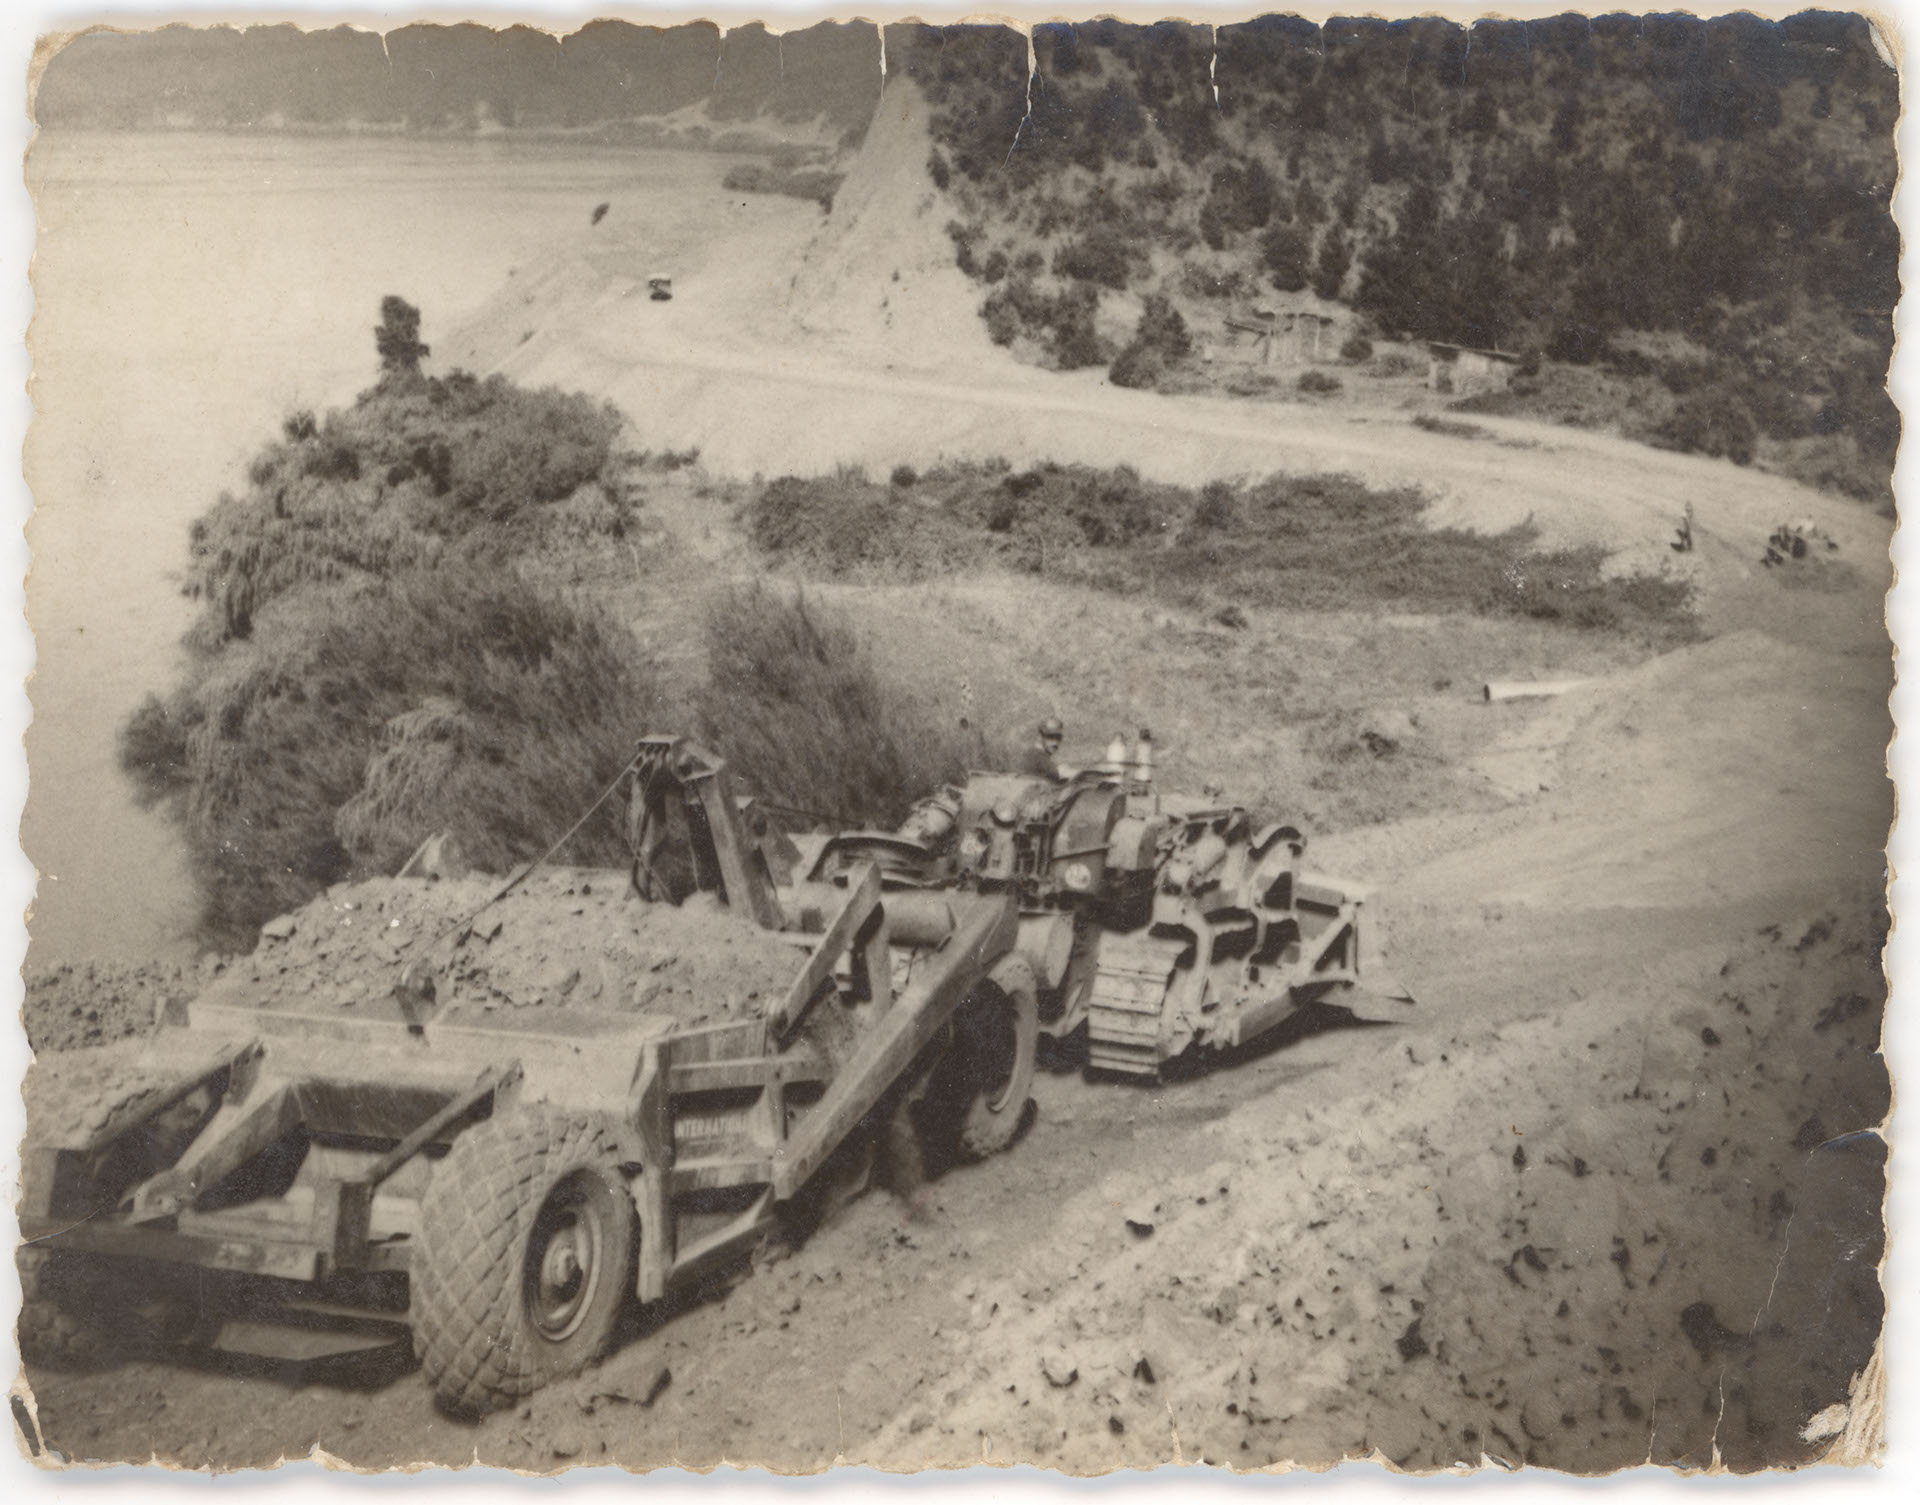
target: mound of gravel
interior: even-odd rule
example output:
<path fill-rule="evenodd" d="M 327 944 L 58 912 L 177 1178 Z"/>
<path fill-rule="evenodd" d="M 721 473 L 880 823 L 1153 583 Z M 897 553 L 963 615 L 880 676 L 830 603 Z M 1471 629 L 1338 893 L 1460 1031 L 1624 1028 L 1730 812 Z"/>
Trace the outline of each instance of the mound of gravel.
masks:
<path fill-rule="evenodd" d="M 686 1025 L 756 1016 L 796 975 L 803 957 L 799 946 L 697 896 L 680 908 L 640 901 L 620 872 L 547 869 L 492 904 L 499 880 L 378 879 L 338 886 L 301 909 L 268 923 L 253 954 L 229 964 L 207 996 L 226 1003 L 353 1009 L 387 998 L 409 965 L 432 976 L 436 1008 L 458 1007 L 465 1014 L 540 1008 L 574 1008 L 665 1016 Z"/>
<path fill-rule="evenodd" d="M 24 1025 L 30 1045 L 36 1053 L 91 1048 L 150 1034 L 164 1011 L 190 999 L 201 988 L 202 974 L 191 965 L 85 961 L 25 971 Z"/>

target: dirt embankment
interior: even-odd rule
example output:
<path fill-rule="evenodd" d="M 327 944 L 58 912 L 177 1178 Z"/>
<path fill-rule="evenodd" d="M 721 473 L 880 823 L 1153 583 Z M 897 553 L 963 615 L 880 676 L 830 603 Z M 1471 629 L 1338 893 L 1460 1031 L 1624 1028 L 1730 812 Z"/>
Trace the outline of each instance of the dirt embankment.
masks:
<path fill-rule="evenodd" d="M 1877 1044 L 1878 940 L 1868 901 L 1791 930 L 1775 927 L 1659 979 L 1618 966 L 1579 1001 L 1509 1024 L 1408 1043 L 1394 1088 L 1330 1106 L 1252 1102 L 1206 1128 L 1219 1160 L 1167 1183 L 1123 1172 L 1075 1196 L 1018 1271 L 981 1287 L 970 1316 L 975 1335 L 950 1347 L 956 1380 L 898 1423 L 878 1451 L 915 1447 L 949 1463 L 1022 1459 L 1078 1471 L 1185 1458 L 1247 1468 L 1372 1453 L 1414 1470 L 1493 1459 L 1593 1472 L 1645 1461 L 1749 1469 L 1819 1456 L 1844 1416 L 1802 1432 L 1867 1364 L 1880 1314 L 1879 1141 L 1853 1132 L 1878 1123 L 1888 1100 Z"/>

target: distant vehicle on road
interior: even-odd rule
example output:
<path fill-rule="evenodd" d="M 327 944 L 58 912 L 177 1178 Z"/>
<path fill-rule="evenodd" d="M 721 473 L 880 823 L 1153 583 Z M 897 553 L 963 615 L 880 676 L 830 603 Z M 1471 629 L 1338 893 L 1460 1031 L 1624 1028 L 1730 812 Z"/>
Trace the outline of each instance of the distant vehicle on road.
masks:
<path fill-rule="evenodd" d="M 655 273 L 646 278 L 651 301 L 670 301 L 672 297 L 672 277 L 663 274 Z"/>

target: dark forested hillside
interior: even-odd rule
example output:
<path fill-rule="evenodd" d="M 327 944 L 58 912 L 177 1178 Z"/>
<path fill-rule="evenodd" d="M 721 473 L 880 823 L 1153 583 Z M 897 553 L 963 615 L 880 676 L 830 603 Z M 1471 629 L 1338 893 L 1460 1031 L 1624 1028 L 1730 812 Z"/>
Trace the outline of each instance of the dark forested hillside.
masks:
<path fill-rule="evenodd" d="M 756 23 L 721 31 L 706 21 L 665 29 L 600 19 L 563 38 L 524 26 L 412 25 L 385 35 L 345 27 L 307 32 L 290 25 L 198 28 L 173 26 L 150 32 L 91 31 L 52 57 L 34 95 L 34 117 L 42 126 L 129 128 L 169 126 L 230 127 L 349 125 L 424 130 L 503 126 L 568 128 L 659 116 L 702 102 L 717 123 L 760 117 L 792 122 L 824 117 L 843 132 L 863 132 L 880 90 L 879 37 L 872 25 L 826 23 L 777 37 Z"/>
<path fill-rule="evenodd" d="M 991 28 L 892 28 L 889 65 L 914 77 L 933 101 L 936 143 L 928 169 L 963 208 L 953 230 L 961 266 L 983 282 L 990 330 L 1004 343 L 1026 335 L 1059 365 L 1103 363 L 1115 353 L 1093 336 L 1092 310 L 1109 292 L 1164 293 L 1192 312 L 1274 294 L 1315 294 L 1357 310 L 1376 334 L 1489 348 L 1660 382 L 1671 398 L 1662 438 L 1747 459 L 1756 432 L 1813 456 L 1809 478 L 1883 495 L 1899 424 L 1882 388 L 1891 350 L 1899 240 L 1889 213 L 1899 84 L 1860 16 L 1811 12 L 1787 21 L 1610 16 L 1527 23 L 1265 19 L 1234 26 L 1048 25 L 1034 31 L 1031 79 L 1025 37 Z"/>

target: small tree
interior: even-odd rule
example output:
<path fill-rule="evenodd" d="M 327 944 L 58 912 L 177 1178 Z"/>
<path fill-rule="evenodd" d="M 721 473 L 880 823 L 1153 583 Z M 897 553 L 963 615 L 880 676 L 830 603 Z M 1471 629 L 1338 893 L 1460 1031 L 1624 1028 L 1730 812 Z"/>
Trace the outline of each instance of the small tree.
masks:
<path fill-rule="evenodd" d="M 420 362 L 430 353 L 430 347 L 418 339 L 421 321 L 420 311 L 400 297 L 388 294 L 381 302 L 381 323 L 375 330 L 376 347 L 380 364 L 382 380 L 413 380 L 420 376 Z"/>
<path fill-rule="evenodd" d="M 1114 361 L 1108 376 L 1117 385 L 1131 387 L 1152 387 L 1158 383 L 1171 365 L 1190 356 L 1192 349 L 1191 337 L 1183 317 L 1164 294 L 1148 294 L 1133 339 Z"/>
<path fill-rule="evenodd" d="M 1315 266 L 1312 288 L 1319 297 L 1329 300 L 1337 299 L 1351 262 L 1351 254 L 1344 236 L 1338 224 L 1333 224 L 1324 232 Z"/>
<path fill-rule="evenodd" d="M 1273 285 L 1279 291 L 1294 292 L 1304 289 L 1309 283 L 1310 253 L 1306 239 L 1299 230 L 1290 226 L 1277 226 L 1269 231 L 1262 242 L 1263 257 Z"/>

